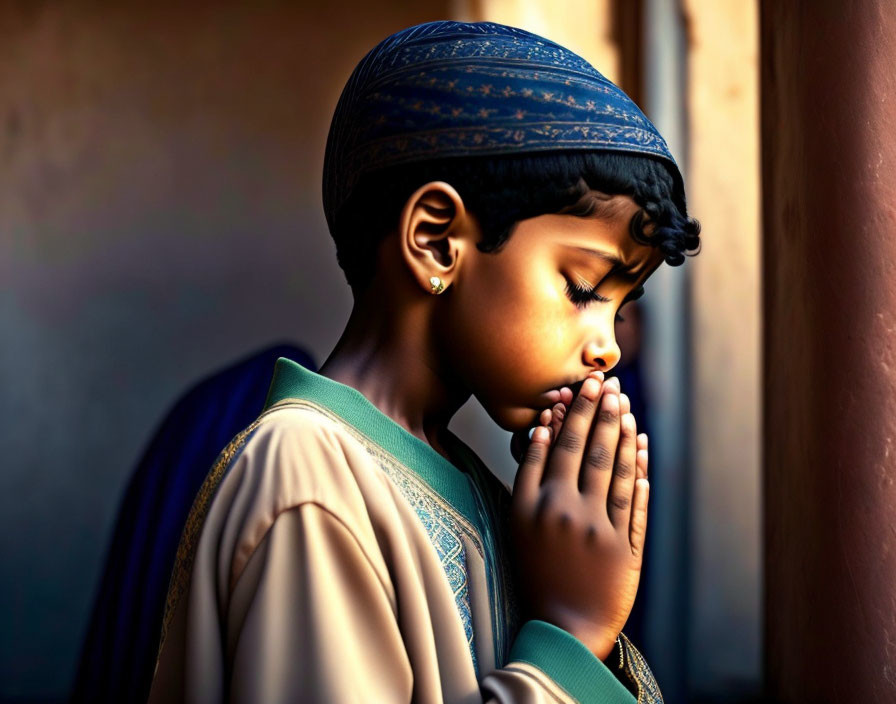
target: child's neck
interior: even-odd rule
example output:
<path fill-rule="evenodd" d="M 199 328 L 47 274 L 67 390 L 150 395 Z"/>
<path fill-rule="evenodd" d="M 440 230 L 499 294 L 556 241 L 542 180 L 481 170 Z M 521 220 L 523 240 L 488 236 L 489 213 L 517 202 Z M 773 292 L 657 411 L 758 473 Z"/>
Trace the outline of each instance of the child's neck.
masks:
<path fill-rule="evenodd" d="M 322 375 L 356 389 L 381 411 L 418 438 L 426 442 L 443 455 L 447 455 L 440 438 L 444 438 L 448 421 L 470 396 L 442 365 L 430 332 L 430 310 L 428 305 L 406 305 L 403 310 L 357 301 L 340 340 L 320 369 Z"/>

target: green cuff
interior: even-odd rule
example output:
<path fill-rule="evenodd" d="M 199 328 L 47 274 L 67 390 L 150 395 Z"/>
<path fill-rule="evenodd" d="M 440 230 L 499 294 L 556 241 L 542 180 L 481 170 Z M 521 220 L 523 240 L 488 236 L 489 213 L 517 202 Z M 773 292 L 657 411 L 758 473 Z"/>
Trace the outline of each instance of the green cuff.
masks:
<path fill-rule="evenodd" d="M 544 621 L 533 620 L 524 624 L 511 649 L 510 661 L 527 663 L 541 670 L 577 701 L 583 704 L 630 704 L 636 701 L 632 695 L 619 681 L 616 677 L 583 643 L 567 632 Z"/>

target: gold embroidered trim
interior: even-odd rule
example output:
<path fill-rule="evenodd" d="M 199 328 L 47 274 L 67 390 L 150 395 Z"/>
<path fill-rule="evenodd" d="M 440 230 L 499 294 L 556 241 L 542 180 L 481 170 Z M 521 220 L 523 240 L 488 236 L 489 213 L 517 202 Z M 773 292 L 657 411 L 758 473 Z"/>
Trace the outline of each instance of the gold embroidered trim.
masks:
<path fill-rule="evenodd" d="M 658 685 L 646 661 L 624 633 L 620 633 L 617 640 L 620 651 L 620 662 L 619 667 L 624 670 L 627 676 L 637 688 L 638 692 L 637 700 L 638 704 L 663 704 L 663 698 Z"/>
<path fill-rule="evenodd" d="M 270 407 L 262 417 L 275 409 L 286 408 L 302 408 L 314 410 L 340 426 L 346 431 L 385 469 L 393 468 L 399 471 L 418 491 L 427 495 L 458 522 L 464 533 L 470 537 L 479 554 L 483 555 L 483 546 L 478 531 L 470 521 L 439 494 L 412 469 L 408 467 L 390 452 L 326 407 L 303 399 L 285 399 Z"/>
<path fill-rule="evenodd" d="M 484 559 L 484 547 L 478 530 L 459 512 L 414 471 L 385 449 L 356 428 L 328 409 L 306 400 L 287 399 L 271 407 L 282 407 L 311 409 L 337 424 L 365 449 L 372 459 L 383 471 L 411 507 L 425 530 L 440 562 L 453 594 L 475 669 L 478 673 L 478 658 L 474 641 L 474 632 L 469 591 L 466 544 L 471 544 L 479 555 Z"/>
<path fill-rule="evenodd" d="M 157 667 L 175 609 L 188 584 L 200 532 L 203 525 L 212 499 L 225 473 L 226 469 L 260 423 L 264 414 L 236 436 L 222 451 L 200 488 L 192 505 L 182 532 L 172 573 L 169 583 L 156 662 Z"/>
<path fill-rule="evenodd" d="M 394 480 L 400 478 L 405 484 L 405 490 L 411 487 L 435 503 L 456 522 L 456 528 L 465 534 L 480 555 L 484 555 L 484 549 L 480 536 L 473 525 L 410 469 L 394 456 L 327 408 L 303 399 L 284 399 L 266 410 L 250 425 L 236 436 L 222 451 L 203 483 L 193 502 L 181 536 L 167 594 L 156 662 L 156 669 L 177 606 L 187 589 L 201 531 L 212 500 L 230 464 L 246 443 L 252 434 L 272 411 L 284 408 L 296 408 L 313 410 L 336 423 L 362 445 L 378 464 Z M 402 481 L 397 481 L 398 487 L 402 490 Z"/>

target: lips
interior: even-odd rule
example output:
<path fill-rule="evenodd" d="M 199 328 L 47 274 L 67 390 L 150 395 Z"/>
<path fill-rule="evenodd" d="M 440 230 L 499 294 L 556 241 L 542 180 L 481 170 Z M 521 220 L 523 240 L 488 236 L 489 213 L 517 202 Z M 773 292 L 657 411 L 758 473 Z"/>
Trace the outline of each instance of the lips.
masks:
<path fill-rule="evenodd" d="M 546 395 L 549 399 L 551 404 L 555 403 L 560 400 L 559 391 L 564 387 L 569 388 L 573 393 L 574 398 L 578 393 L 586 379 L 582 379 L 578 381 L 567 383 L 563 383 L 551 389 Z"/>
<path fill-rule="evenodd" d="M 557 391 L 564 386 L 568 387 L 572 392 L 573 398 L 577 397 L 580 391 L 582 386 L 588 377 L 586 377 L 578 381 L 570 383 L 562 384 L 554 389 Z M 610 377 L 606 377 L 609 379 Z"/>

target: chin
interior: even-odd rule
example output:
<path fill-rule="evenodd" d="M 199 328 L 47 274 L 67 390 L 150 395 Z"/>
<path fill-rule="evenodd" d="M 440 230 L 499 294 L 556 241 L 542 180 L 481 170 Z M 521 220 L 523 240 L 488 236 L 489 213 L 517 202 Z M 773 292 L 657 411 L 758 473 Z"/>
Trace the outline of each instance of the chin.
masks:
<path fill-rule="evenodd" d="M 483 405 L 486 411 L 495 423 L 505 431 L 514 432 L 524 430 L 528 430 L 536 424 L 540 411 L 529 407 L 511 406 L 505 406 L 498 408 L 493 408 Z"/>

